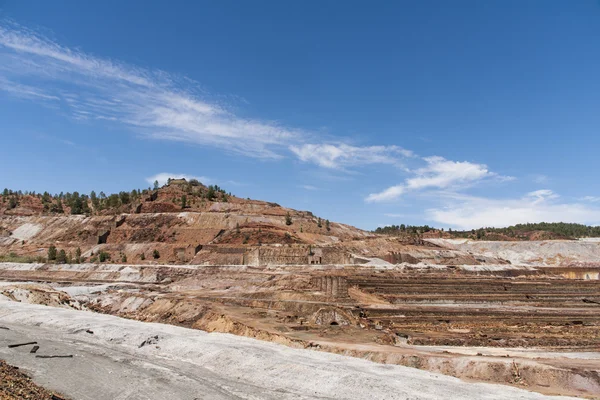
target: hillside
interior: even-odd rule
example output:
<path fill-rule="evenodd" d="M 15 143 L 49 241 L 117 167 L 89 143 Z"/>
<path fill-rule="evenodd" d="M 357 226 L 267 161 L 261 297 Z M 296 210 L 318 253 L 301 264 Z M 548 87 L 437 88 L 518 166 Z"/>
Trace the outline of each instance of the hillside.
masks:
<path fill-rule="evenodd" d="M 393 225 L 377 228 L 374 232 L 379 234 L 383 234 L 400 237 L 415 236 L 426 238 L 445 238 L 447 239 L 458 238 L 493 241 L 514 241 L 547 240 L 565 240 L 583 238 L 591 238 L 600 237 L 600 226 L 590 226 L 573 223 L 543 223 L 537 223 L 519 224 L 503 228 L 492 228 L 488 227 L 470 230 L 459 231 L 450 229 L 446 231 L 428 226 Z"/>
<path fill-rule="evenodd" d="M 163 187 L 106 195 L 70 193 L 57 195 L 13 192 L 5 189 L 0 201 L 0 260 L 8 261 L 76 263 L 81 262 L 116 262 L 134 264 L 167 263 L 213 265 L 353 264 L 369 262 L 370 258 L 377 257 L 394 263 L 404 260 L 414 263 L 421 261 L 469 264 L 478 264 L 482 261 L 461 252 L 439 248 L 416 237 L 397 238 L 374 234 L 342 223 L 332 222 L 314 215 L 309 211 L 298 211 L 270 202 L 240 198 L 227 193 L 217 186 L 206 186 L 196 181 L 183 180 L 172 180 Z"/>

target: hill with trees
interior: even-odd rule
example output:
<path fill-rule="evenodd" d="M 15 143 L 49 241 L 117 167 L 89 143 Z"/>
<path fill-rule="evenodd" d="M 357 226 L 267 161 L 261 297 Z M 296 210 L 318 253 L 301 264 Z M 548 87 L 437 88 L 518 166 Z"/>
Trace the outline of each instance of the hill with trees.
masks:
<path fill-rule="evenodd" d="M 375 233 L 397 236 L 404 236 L 409 234 L 420 235 L 425 238 L 433 238 L 437 237 L 452 238 L 465 238 L 481 240 L 498 240 L 502 241 L 519 240 L 541 240 L 564 239 L 571 239 L 595 237 L 600 237 L 600 226 L 590 226 L 574 223 L 566 223 L 562 222 L 552 223 L 540 222 L 542 223 L 535 223 L 519 224 L 503 228 L 494 228 L 490 227 L 468 230 L 447 230 L 434 228 L 427 225 L 419 226 L 403 225 L 393 225 L 376 228 Z"/>

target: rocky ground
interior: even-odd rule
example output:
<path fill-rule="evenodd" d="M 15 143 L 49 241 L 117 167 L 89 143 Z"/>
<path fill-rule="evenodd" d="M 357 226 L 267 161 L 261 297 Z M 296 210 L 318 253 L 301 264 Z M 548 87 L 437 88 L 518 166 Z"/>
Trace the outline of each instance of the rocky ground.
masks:
<path fill-rule="evenodd" d="M 600 329 L 598 280 L 572 279 L 560 268 L 558 274 L 550 267 L 503 265 L 474 266 L 404 265 L 391 266 L 384 264 L 371 266 L 279 266 L 261 267 L 239 266 L 185 266 L 93 265 L 0 264 L 0 279 L 10 280 L 0 286 L 0 294 L 7 300 L 71 309 L 85 309 L 147 322 L 158 322 L 207 331 L 229 333 L 287 345 L 294 348 L 318 350 L 442 373 L 471 381 L 500 383 L 548 394 L 574 395 L 592 398 L 600 391 Z"/>

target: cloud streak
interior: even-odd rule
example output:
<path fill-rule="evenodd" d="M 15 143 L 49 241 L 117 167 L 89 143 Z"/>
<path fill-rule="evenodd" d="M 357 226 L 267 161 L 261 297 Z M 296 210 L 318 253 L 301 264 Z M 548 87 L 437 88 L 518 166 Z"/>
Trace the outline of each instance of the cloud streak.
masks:
<path fill-rule="evenodd" d="M 366 197 L 366 202 L 383 202 L 396 200 L 406 193 L 418 191 L 426 189 L 452 189 L 454 190 L 467 187 L 483 180 L 496 179 L 503 181 L 515 179 L 514 178 L 502 176 L 490 171 L 486 165 L 468 162 L 467 161 L 459 162 L 447 160 L 442 157 L 436 156 L 423 158 L 427 166 L 416 169 L 412 172 L 413 176 L 405 180 L 404 183 L 392 186 L 380 192 L 371 194 Z"/>
<path fill-rule="evenodd" d="M 281 158 L 281 152 L 291 144 L 301 142 L 306 133 L 296 129 L 287 128 L 275 122 L 244 118 L 239 117 L 215 101 L 207 100 L 196 94 L 194 85 L 186 79 L 173 76 L 161 71 L 154 71 L 135 67 L 89 55 L 77 50 L 66 48 L 34 32 L 13 23 L 0 20 L 0 90 L 21 98 L 59 103 L 64 108 L 76 119 L 93 119 L 125 124 L 140 134 L 154 139 L 171 140 L 213 146 L 254 157 L 265 158 Z"/>
<path fill-rule="evenodd" d="M 413 152 L 397 146 L 371 146 L 359 147 L 341 143 L 343 144 L 312 144 L 294 145 L 290 146 L 290 150 L 302 161 L 312 163 L 322 167 L 333 169 L 342 169 L 355 166 L 373 164 L 400 164 L 402 158 L 410 158 L 414 156 Z"/>

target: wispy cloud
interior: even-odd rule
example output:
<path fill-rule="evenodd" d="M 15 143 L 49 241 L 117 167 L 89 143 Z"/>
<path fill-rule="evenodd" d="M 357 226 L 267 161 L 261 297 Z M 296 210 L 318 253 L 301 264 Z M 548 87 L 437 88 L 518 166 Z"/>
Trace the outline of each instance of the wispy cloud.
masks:
<path fill-rule="evenodd" d="M 319 190 L 320 189 L 316 187 L 311 185 L 300 185 L 299 187 L 306 190 L 313 191 Z"/>
<path fill-rule="evenodd" d="M 502 176 L 490 171 L 486 165 L 468 162 L 466 161 L 460 162 L 447 160 L 438 156 L 422 158 L 427 165 L 412 171 L 413 176 L 405 180 L 404 183 L 392 186 L 380 192 L 370 194 L 365 200 L 368 202 L 382 202 L 396 200 L 404 194 L 408 192 L 426 189 L 456 189 L 467 187 L 475 183 L 488 179 L 497 179 L 503 181 L 515 179 L 511 177 Z"/>
<path fill-rule="evenodd" d="M 198 95 L 195 86 L 187 79 L 170 75 L 164 72 L 139 68 L 94 56 L 62 46 L 35 32 L 10 22 L 0 20 L 0 90 L 22 98 L 59 102 L 74 118 L 110 121 L 126 125 L 145 136 L 157 139 L 171 140 L 215 146 L 254 157 L 269 158 L 278 158 L 290 144 L 302 142 L 305 133 L 298 129 L 287 128 L 275 122 L 241 118 L 216 101 L 211 101 Z"/>
<path fill-rule="evenodd" d="M 600 202 L 600 197 L 598 196 L 585 196 L 580 199 L 580 200 L 586 202 L 596 203 Z"/>
<path fill-rule="evenodd" d="M 412 151 L 396 146 L 364 146 L 362 147 L 345 144 L 324 144 L 314 144 L 292 145 L 290 149 L 301 161 L 313 163 L 322 167 L 336 169 L 341 169 L 354 166 L 372 164 L 399 164 L 402 158 L 409 158 L 414 156 Z"/>
<path fill-rule="evenodd" d="M 386 217 L 395 218 L 405 218 L 409 215 L 406 214 L 394 213 L 386 213 L 384 214 Z"/>
<path fill-rule="evenodd" d="M 549 190 L 539 190 L 527 194 L 521 198 L 493 199 L 446 193 L 440 208 L 433 208 L 426 211 L 426 218 L 438 224 L 465 229 L 472 229 L 482 227 L 504 227 L 520 223 L 549 222 L 571 222 L 596 225 L 600 222 L 600 208 L 587 205 L 576 202 L 572 203 L 558 200 L 560 196 Z"/>
<path fill-rule="evenodd" d="M 549 177 L 543 174 L 534 174 L 530 176 L 534 183 L 541 184 L 546 184 L 550 181 Z"/>
<path fill-rule="evenodd" d="M 157 181 L 161 186 L 166 184 L 169 179 L 180 179 L 182 178 L 188 180 L 195 179 L 204 184 L 209 184 L 213 181 L 210 178 L 202 176 L 197 176 L 185 174 L 178 173 L 174 173 L 162 172 L 150 177 L 146 177 L 146 182 L 152 185 Z"/>

